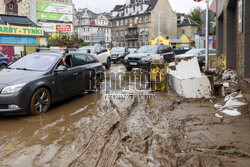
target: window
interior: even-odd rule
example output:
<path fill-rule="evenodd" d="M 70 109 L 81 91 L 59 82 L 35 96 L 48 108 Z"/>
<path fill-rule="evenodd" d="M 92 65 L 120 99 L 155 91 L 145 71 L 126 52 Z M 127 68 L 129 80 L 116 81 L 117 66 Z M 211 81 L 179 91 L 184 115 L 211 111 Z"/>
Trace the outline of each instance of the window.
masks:
<path fill-rule="evenodd" d="M 84 65 L 88 63 L 89 63 L 89 61 L 86 56 L 82 55 L 77 55 L 73 56 L 75 57 L 75 62 L 73 63 L 74 65 L 74 67 Z"/>
<path fill-rule="evenodd" d="M 148 22 L 149 20 L 149 16 L 146 16 L 145 18 L 145 22 Z"/>
<path fill-rule="evenodd" d="M 183 28 L 182 30 L 182 34 L 185 34 L 185 30 Z"/>
<path fill-rule="evenodd" d="M 141 5 L 140 8 L 141 11 L 143 11 L 143 5 Z"/>
<path fill-rule="evenodd" d="M 12 3 L 9 4 L 9 9 L 14 9 L 14 4 Z"/>
<path fill-rule="evenodd" d="M 97 62 L 95 58 L 89 55 L 87 55 L 88 58 L 90 62 Z"/>

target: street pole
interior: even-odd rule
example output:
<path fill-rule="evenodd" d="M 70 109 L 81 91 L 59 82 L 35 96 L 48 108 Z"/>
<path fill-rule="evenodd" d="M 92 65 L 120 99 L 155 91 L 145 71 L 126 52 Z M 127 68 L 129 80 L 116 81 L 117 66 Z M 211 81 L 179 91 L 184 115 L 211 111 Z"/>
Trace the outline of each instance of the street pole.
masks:
<path fill-rule="evenodd" d="M 209 61 L 209 0 L 206 0 L 206 52 L 205 65 L 205 69 L 208 70 L 209 68 L 209 63 L 208 65 Z"/>

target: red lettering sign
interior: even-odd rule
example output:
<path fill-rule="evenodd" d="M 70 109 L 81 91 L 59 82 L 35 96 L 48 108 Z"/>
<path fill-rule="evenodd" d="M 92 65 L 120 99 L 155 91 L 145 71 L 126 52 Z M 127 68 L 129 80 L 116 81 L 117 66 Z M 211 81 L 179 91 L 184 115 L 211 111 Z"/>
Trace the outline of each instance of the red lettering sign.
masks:
<path fill-rule="evenodd" d="M 56 31 L 58 32 L 62 31 L 60 32 L 71 32 L 71 28 L 72 30 L 71 25 L 67 25 L 61 24 L 63 25 L 56 25 Z"/>

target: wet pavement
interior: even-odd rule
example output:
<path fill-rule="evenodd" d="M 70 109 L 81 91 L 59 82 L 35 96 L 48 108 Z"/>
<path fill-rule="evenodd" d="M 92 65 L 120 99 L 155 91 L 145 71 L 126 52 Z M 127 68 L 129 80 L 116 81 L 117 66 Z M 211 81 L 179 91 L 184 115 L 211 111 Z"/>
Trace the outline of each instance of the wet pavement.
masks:
<path fill-rule="evenodd" d="M 249 118 L 244 113 L 241 117 L 220 119 L 214 116 L 215 112 L 211 100 L 187 100 L 180 97 L 175 93 L 171 91 L 167 93 L 153 92 L 146 90 L 136 90 L 136 85 L 131 84 L 128 90 L 113 90 L 112 94 L 155 95 L 147 99 L 143 99 L 136 97 L 129 99 L 107 99 L 103 93 L 89 93 L 82 97 L 75 97 L 53 105 L 48 113 L 37 116 L 16 116 L 0 117 L 0 166 L 16 166 L 20 167 L 39 166 L 71 166 L 90 167 L 94 166 L 107 167 L 132 167 L 136 166 L 140 167 L 195 166 L 249 166 L 250 162 L 250 130 Z M 113 65 L 109 72 L 124 72 L 125 68 L 121 65 Z M 128 80 L 122 79 L 124 85 L 128 84 Z M 110 78 L 111 83 L 115 82 L 114 78 Z"/>

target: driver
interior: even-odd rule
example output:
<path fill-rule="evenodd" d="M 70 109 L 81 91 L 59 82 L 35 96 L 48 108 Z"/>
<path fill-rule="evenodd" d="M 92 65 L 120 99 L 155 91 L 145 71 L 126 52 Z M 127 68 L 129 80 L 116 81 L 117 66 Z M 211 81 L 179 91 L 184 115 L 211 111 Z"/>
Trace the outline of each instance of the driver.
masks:
<path fill-rule="evenodd" d="M 61 67 L 62 66 L 66 66 L 65 67 L 69 68 L 69 66 L 66 62 L 66 56 L 63 56 L 60 62 Z"/>

